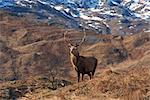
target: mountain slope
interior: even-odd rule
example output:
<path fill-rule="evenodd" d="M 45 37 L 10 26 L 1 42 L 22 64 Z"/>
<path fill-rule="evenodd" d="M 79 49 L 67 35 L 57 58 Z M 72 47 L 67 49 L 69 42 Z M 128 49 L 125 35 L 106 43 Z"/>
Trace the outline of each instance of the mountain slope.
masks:
<path fill-rule="evenodd" d="M 83 32 L 79 30 L 71 29 L 64 29 L 64 26 L 57 23 L 49 24 L 46 22 L 42 22 L 38 20 L 32 15 L 25 16 L 18 15 L 11 12 L 0 10 L 0 27 L 0 72 L 0 99 L 17 99 L 36 100 L 42 98 L 55 100 L 60 99 L 60 100 L 67 99 L 81 99 L 85 100 L 94 98 L 99 100 L 101 97 L 105 100 L 116 99 L 121 99 L 125 100 L 129 98 L 133 100 L 140 99 L 149 99 L 150 83 L 150 77 L 149 73 L 150 69 L 150 33 L 142 31 L 143 32 L 131 35 L 126 35 L 123 37 L 117 35 L 109 34 L 98 34 L 89 30 L 86 30 L 86 36 L 85 41 L 79 49 L 82 55 L 87 56 L 95 56 L 98 60 L 98 64 L 95 75 L 94 79 L 90 80 L 85 75 L 84 82 L 77 83 L 76 76 L 76 72 L 72 69 L 69 57 L 69 51 L 67 46 L 68 44 L 64 41 L 64 37 L 63 33 L 68 31 L 67 38 L 69 38 L 71 42 L 75 43 L 80 41 L 83 36 Z"/>

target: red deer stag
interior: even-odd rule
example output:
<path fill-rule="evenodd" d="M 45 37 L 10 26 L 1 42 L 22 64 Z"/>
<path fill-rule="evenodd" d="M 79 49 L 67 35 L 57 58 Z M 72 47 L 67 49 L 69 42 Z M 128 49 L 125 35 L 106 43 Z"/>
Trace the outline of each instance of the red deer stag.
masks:
<path fill-rule="evenodd" d="M 91 79 L 94 75 L 97 65 L 97 59 L 94 57 L 87 57 L 80 55 L 79 50 L 78 52 L 78 47 L 84 42 L 86 34 L 84 30 L 84 36 L 79 44 L 76 43 L 76 45 L 74 45 L 69 42 L 70 54 L 70 58 L 72 66 L 76 71 L 77 72 L 78 80 L 79 83 L 80 79 L 80 74 L 82 74 L 82 82 L 83 80 L 84 74 L 88 74 L 88 75 L 90 78 Z M 67 33 L 67 30 L 64 34 L 64 39 L 66 42 L 66 37 L 65 37 Z"/>

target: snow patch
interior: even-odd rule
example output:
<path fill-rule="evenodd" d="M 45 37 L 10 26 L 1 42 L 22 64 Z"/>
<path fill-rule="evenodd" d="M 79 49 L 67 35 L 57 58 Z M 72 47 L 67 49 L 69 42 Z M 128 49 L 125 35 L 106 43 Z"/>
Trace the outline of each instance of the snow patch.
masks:
<path fill-rule="evenodd" d="M 55 6 L 53 7 L 57 10 L 62 10 L 63 8 L 63 6 L 61 5 L 57 6 Z"/>
<path fill-rule="evenodd" d="M 41 0 L 38 0 L 39 2 L 43 4 L 47 5 L 50 4 Z"/>

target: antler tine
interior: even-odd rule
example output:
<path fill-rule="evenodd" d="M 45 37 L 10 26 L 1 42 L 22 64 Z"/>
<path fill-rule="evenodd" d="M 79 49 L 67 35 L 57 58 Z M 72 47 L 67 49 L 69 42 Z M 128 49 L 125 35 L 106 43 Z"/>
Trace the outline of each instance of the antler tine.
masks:
<path fill-rule="evenodd" d="M 64 39 L 66 42 L 66 37 L 65 36 L 67 32 L 66 30 L 63 35 L 64 35 Z"/>
<path fill-rule="evenodd" d="M 64 34 L 64 41 L 66 41 L 66 35 L 68 32 L 69 31 L 65 31 Z"/>
<path fill-rule="evenodd" d="M 64 34 L 64 39 L 67 43 L 68 41 L 70 45 L 71 43 L 70 38 L 67 42 L 66 38 L 66 34 L 69 32 L 67 31 L 65 31 Z"/>
<path fill-rule="evenodd" d="M 84 35 L 81 41 L 78 45 L 80 46 L 85 40 L 86 34 L 85 29 L 83 29 Z"/>

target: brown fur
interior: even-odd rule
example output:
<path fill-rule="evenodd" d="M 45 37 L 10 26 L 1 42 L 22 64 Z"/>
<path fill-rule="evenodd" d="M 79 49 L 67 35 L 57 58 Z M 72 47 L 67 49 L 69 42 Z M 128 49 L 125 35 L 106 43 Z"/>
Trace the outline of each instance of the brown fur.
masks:
<path fill-rule="evenodd" d="M 70 57 L 73 68 L 76 70 L 78 77 L 78 83 L 80 79 L 80 74 L 82 74 L 82 79 L 83 81 L 84 74 L 88 74 L 90 78 L 91 79 L 94 75 L 96 69 L 97 63 L 97 59 L 94 57 L 88 57 L 80 56 L 79 52 L 78 51 L 77 46 L 75 46 L 71 45 L 70 48 Z"/>

